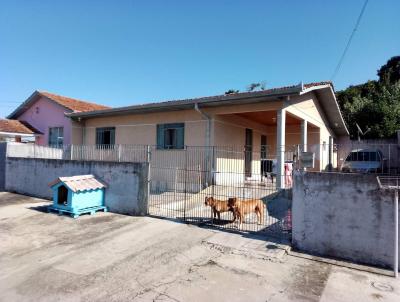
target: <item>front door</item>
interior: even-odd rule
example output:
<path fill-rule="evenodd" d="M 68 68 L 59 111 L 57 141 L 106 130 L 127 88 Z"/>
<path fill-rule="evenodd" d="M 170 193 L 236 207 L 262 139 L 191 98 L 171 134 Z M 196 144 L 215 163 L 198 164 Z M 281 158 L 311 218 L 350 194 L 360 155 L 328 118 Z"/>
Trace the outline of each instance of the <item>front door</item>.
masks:
<path fill-rule="evenodd" d="M 261 174 L 262 176 L 266 176 L 267 174 L 267 136 L 265 135 L 261 135 L 261 144 L 260 157 L 261 167 Z"/>
<path fill-rule="evenodd" d="M 252 163 L 252 159 L 253 141 L 253 133 L 252 129 L 246 129 L 245 136 L 245 176 L 247 177 L 251 177 L 252 173 L 252 166 L 251 168 Z"/>

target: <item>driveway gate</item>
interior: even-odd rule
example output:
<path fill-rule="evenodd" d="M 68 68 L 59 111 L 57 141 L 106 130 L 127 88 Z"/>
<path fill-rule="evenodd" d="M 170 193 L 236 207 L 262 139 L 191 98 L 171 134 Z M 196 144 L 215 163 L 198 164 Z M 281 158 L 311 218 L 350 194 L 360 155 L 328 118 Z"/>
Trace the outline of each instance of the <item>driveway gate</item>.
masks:
<path fill-rule="evenodd" d="M 252 232 L 264 232 L 277 236 L 286 238 L 290 236 L 291 228 L 291 199 L 285 194 L 276 190 L 276 176 L 273 172 L 274 162 L 272 153 L 266 145 L 258 152 L 241 147 L 187 147 L 183 149 L 166 150 L 155 147 L 150 147 L 150 183 L 149 214 L 153 216 L 181 220 L 189 223 L 202 224 L 239 231 Z M 239 219 L 233 220 L 233 212 L 226 209 L 221 209 L 220 216 L 212 210 L 210 206 L 205 204 L 206 197 L 212 197 L 215 202 L 221 201 L 222 206 L 225 206 L 229 198 L 236 198 L 238 202 L 237 210 L 243 214 L 243 222 L 239 224 Z M 287 160 L 293 160 L 293 152 L 287 152 Z M 250 169 L 247 161 L 248 157 L 252 159 Z"/>

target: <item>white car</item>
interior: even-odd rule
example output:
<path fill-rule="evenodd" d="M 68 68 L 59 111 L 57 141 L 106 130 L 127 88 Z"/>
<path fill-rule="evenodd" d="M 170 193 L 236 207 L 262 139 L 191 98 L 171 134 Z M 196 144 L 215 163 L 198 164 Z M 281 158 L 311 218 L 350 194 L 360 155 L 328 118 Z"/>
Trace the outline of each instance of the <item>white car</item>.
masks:
<path fill-rule="evenodd" d="M 342 172 L 347 172 L 370 173 L 384 173 L 384 168 L 385 160 L 383 156 L 381 151 L 377 149 L 358 149 L 350 152 L 342 166 Z"/>

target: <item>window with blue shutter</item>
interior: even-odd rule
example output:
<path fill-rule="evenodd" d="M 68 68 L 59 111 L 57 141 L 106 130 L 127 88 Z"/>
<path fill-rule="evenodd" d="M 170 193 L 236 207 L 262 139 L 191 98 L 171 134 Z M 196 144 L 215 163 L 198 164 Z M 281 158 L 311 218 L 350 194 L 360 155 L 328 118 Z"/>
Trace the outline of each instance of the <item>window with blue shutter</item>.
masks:
<path fill-rule="evenodd" d="M 157 125 L 157 149 L 184 149 L 184 123 L 172 123 L 170 124 L 161 124 Z"/>

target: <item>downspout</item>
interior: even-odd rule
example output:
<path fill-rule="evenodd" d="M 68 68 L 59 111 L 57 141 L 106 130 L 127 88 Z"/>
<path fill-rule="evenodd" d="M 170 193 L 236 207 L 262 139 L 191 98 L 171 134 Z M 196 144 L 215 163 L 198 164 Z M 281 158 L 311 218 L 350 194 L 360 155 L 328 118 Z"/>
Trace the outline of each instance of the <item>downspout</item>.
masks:
<path fill-rule="evenodd" d="M 211 124 L 212 120 L 210 116 L 204 112 L 199 109 L 198 104 L 199 103 L 195 103 L 194 105 L 194 109 L 199 113 L 203 116 L 202 117 L 206 119 L 207 121 L 206 132 L 205 136 L 206 146 L 209 147 L 210 147 L 211 143 Z"/>
<path fill-rule="evenodd" d="M 211 139 L 211 135 L 212 119 L 209 115 L 199 109 L 201 108 L 198 107 L 198 103 L 194 103 L 194 108 L 203 118 L 207 120 L 206 131 L 205 135 L 206 149 L 205 155 L 206 163 L 207 166 L 209 162 L 210 164 L 210 168 L 212 169 L 209 169 L 211 174 L 206 180 L 206 186 L 207 188 L 210 184 L 214 184 L 214 161 L 212 156 Z"/>

